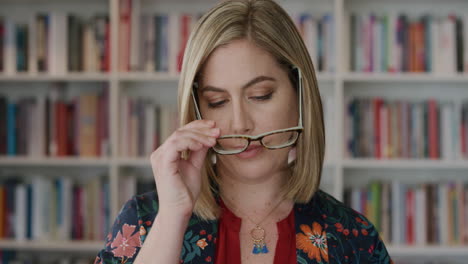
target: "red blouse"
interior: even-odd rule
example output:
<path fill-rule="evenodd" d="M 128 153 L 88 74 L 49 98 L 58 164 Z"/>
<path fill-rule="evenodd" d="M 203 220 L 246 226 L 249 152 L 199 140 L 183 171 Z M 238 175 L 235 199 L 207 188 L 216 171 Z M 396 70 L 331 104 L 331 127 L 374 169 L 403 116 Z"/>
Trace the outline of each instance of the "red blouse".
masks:
<path fill-rule="evenodd" d="M 222 211 L 219 221 L 218 233 L 215 260 L 215 264 L 237 264 L 241 263 L 240 242 L 239 234 L 241 225 L 241 218 L 238 217 L 226 207 L 222 200 L 220 198 L 220 203 Z M 279 237 L 276 246 L 276 250 L 274 260 L 274 264 L 293 264 L 297 263 L 296 252 L 295 232 L 294 215 L 294 208 L 286 218 L 278 222 L 277 223 L 278 235 Z"/>

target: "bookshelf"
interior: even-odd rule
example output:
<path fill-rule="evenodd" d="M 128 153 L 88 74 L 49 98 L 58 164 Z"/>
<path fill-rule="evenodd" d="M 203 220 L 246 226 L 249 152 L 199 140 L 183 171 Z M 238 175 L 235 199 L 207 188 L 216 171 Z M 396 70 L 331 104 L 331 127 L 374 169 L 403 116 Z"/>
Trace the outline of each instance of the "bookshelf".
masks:
<path fill-rule="evenodd" d="M 468 3 L 464 0 L 396 0 L 392 1 L 374 0 L 277 0 L 291 13 L 309 12 L 313 15 L 331 14 L 334 19 L 333 39 L 335 43 L 333 61 L 336 69 L 332 72 L 320 71 L 317 76 L 321 93 L 330 103 L 331 114 L 327 119 L 329 126 L 327 133 L 327 158 L 325 162 L 322 187 L 340 200 L 344 198 L 345 189 L 357 182 L 363 184 L 369 181 L 396 178 L 400 175 L 412 175 L 411 181 L 419 182 L 443 180 L 461 180 L 468 183 L 467 173 L 468 159 L 447 160 L 354 158 L 345 156 L 345 124 L 346 98 L 360 96 L 379 96 L 387 98 L 407 98 L 418 99 L 430 97 L 449 99 L 468 99 L 468 69 L 463 73 L 436 73 L 418 72 L 380 73 L 356 72 L 351 70 L 351 42 L 349 16 L 353 13 L 366 14 L 373 11 L 382 14 L 386 12 L 401 12 L 415 17 L 427 13 L 443 16 L 468 13 Z M 121 156 L 122 139 L 121 129 L 123 120 L 121 111 L 123 97 L 135 98 L 139 96 L 150 98 L 157 104 L 176 104 L 178 73 L 174 71 L 164 72 L 148 71 L 122 71 L 119 64 L 121 43 L 118 36 L 121 32 L 119 0 L 82 1 L 70 0 L 43 0 L 39 1 L 25 0 L 18 1 L 6 0 L 0 3 L 0 17 L 11 16 L 16 21 L 27 23 L 31 17 L 40 12 L 68 12 L 88 18 L 95 14 L 106 14 L 109 18 L 110 46 L 109 53 L 110 59 L 109 70 L 104 72 L 14 73 L 0 72 L 0 93 L 8 96 L 29 95 L 39 89 L 42 93 L 55 83 L 66 83 L 68 92 L 77 93 L 87 91 L 89 87 L 106 87 L 108 91 L 108 105 L 109 153 L 101 157 L 0 156 L 0 176 L 4 177 L 10 173 L 47 173 L 64 175 L 69 172 L 75 176 L 82 172 L 100 172 L 109 183 L 110 217 L 112 222 L 121 207 L 120 187 L 128 173 L 136 176 L 139 181 L 150 182 L 152 178 L 149 156 Z M 20 242 L 6 239 L 0 241 L 0 250 L 33 251 L 50 251 L 94 254 L 104 246 L 102 241 L 77 241 L 55 242 L 30 241 Z M 393 258 L 448 257 L 465 258 L 468 254 L 468 245 L 444 246 L 424 245 L 396 245 L 386 244 Z M 215 4 L 215 0 L 178 1 L 160 0 L 140 0 L 140 6 L 146 14 L 184 13 L 199 14 Z"/>

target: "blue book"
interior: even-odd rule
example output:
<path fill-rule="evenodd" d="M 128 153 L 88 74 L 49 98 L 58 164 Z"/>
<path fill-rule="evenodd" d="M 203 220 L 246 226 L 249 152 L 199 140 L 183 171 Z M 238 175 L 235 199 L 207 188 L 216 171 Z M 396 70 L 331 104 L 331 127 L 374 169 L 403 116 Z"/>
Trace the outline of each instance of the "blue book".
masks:
<path fill-rule="evenodd" d="M 27 218 L 26 237 L 29 239 L 33 238 L 32 237 L 32 213 L 33 215 L 32 208 L 32 198 L 33 194 L 32 185 L 28 183 L 26 188 L 27 190 L 27 204 L 26 208 L 27 212 Z"/>
<path fill-rule="evenodd" d="M 8 103 L 7 110 L 7 154 L 11 156 L 17 155 L 16 154 L 16 136 L 17 132 L 16 121 L 16 104 L 12 103 Z"/>

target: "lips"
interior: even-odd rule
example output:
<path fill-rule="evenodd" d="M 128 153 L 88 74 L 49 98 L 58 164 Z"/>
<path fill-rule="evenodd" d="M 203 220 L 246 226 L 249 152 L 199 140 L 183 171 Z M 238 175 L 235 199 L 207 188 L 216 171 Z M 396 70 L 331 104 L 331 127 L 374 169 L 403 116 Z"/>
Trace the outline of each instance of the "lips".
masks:
<path fill-rule="evenodd" d="M 262 147 L 259 145 L 249 145 L 249 147 L 244 151 L 248 151 Z"/>

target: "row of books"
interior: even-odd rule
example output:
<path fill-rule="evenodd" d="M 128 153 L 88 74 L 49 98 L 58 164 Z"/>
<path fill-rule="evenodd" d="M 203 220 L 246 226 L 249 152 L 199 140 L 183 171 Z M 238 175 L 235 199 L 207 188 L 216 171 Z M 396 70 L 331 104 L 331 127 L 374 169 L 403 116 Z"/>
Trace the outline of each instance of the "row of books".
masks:
<path fill-rule="evenodd" d="M 201 14 L 188 14 L 190 13 L 178 14 L 174 13 L 168 14 L 157 14 L 151 15 L 146 13 L 142 14 L 143 10 L 141 6 L 140 0 L 120 0 L 119 29 L 119 53 L 118 58 L 119 66 L 119 70 L 124 72 L 128 71 L 163 72 L 167 72 L 173 74 L 180 72 L 183 55 L 190 33 L 201 16 Z"/>
<path fill-rule="evenodd" d="M 24 97 L 17 100 L 10 99 L 6 96 L 0 96 L 0 155 L 17 156 L 72 156 L 89 157 L 106 156 L 109 154 L 108 87 L 102 87 L 101 91 L 91 92 L 84 92 L 76 97 L 69 96 L 67 87 L 62 83 L 54 83 L 49 89 L 47 94 Z"/>
<path fill-rule="evenodd" d="M 12 17 L 0 18 L 0 72 L 7 74 L 13 74 L 19 72 L 61 74 L 68 72 L 105 72 L 110 70 L 110 34 L 109 19 L 107 15 L 101 14 L 88 19 L 84 19 L 72 14 L 58 12 L 40 13 L 19 23 Z"/>
<path fill-rule="evenodd" d="M 424 158 L 450 160 L 468 159 L 468 101 L 439 101 L 434 98 L 420 101 L 402 100 L 388 100 L 380 97 L 366 98 L 346 97 L 345 134 L 346 145 L 345 152 L 347 157 L 370 157 L 378 159 L 397 158 Z"/>
<path fill-rule="evenodd" d="M 468 72 L 468 16 L 457 16 L 453 14 L 443 17 L 427 14 L 414 19 L 405 14 L 390 13 L 382 15 L 371 14 L 365 15 L 352 13 L 350 20 L 351 54 L 351 70 L 359 72 L 422 72 L 445 73 Z"/>
<path fill-rule="evenodd" d="M 0 253 L 0 264 L 87 264 L 94 263 L 94 258 L 87 258 L 82 256 L 78 257 L 78 256 L 73 257 L 67 256 L 56 256 L 49 254 L 36 254 L 28 252 L 27 253 L 23 252 L 14 251 L 8 250 L 2 250 Z"/>
<path fill-rule="evenodd" d="M 303 13 L 301 14 L 293 14 L 291 15 L 305 43 L 316 70 L 323 72 L 335 72 L 335 55 L 336 51 L 335 34 L 335 22 L 333 14 L 327 14 L 320 16 L 307 13 Z"/>
<path fill-rule="evenodd" d="M 157 104 L 149 98 L 124 96 L 120 97 L 120 126 L 120 155 L 126 157 L 147 157 L 161 144 L 166 140 L 179 125 L 178 118 L 178 112 L 175 105 L 161 105 Z"/>
<path fill-rule="evenodd" d="M 61 241 L 78 240 L 103 240 L 109 229 L 110 217 L 109 183 L 100 177 L 73 179 L 69 177 L 45 177 L 38 175 L 33 175 L 29 181 L 20 181 L 18 177 L 7 179 L 0 184 L 0 239 L 12 239 L 20 241 L 27 240 L 57 240 Z"/>
<path fill-rule="evenodd" d="M 201 14 L 180 13 L 158 14 L 145 14 L 140 0 L 120 0 L 119 29 L 119 71 L 125 71 L 166 72 L 174 74 L 180 72 L 183 55 L 189 36 Z M 335 65 L 334 39 L 335 29 L 334 20 L 332 14 L 326 14 L 322 16 L 314 16 L 305 13 L 292 16 L 302 36 L 315 65 L 319 71 L 334 71 Z"/>
<path fill-rule="evenodd" d="M 398 180 L 390 182 L 374 182 L 365 187 L 354 187 L 345 190 L 345 202 L 355 210 L 367 216 L 381 234 L 384 240 L 393 244 L 424 245 L 428 244 L 441 245 L 468 245 L 468 184 L 460 181 L 448 182 L 440 182 L 413 184 L 405 183 Z"/>

